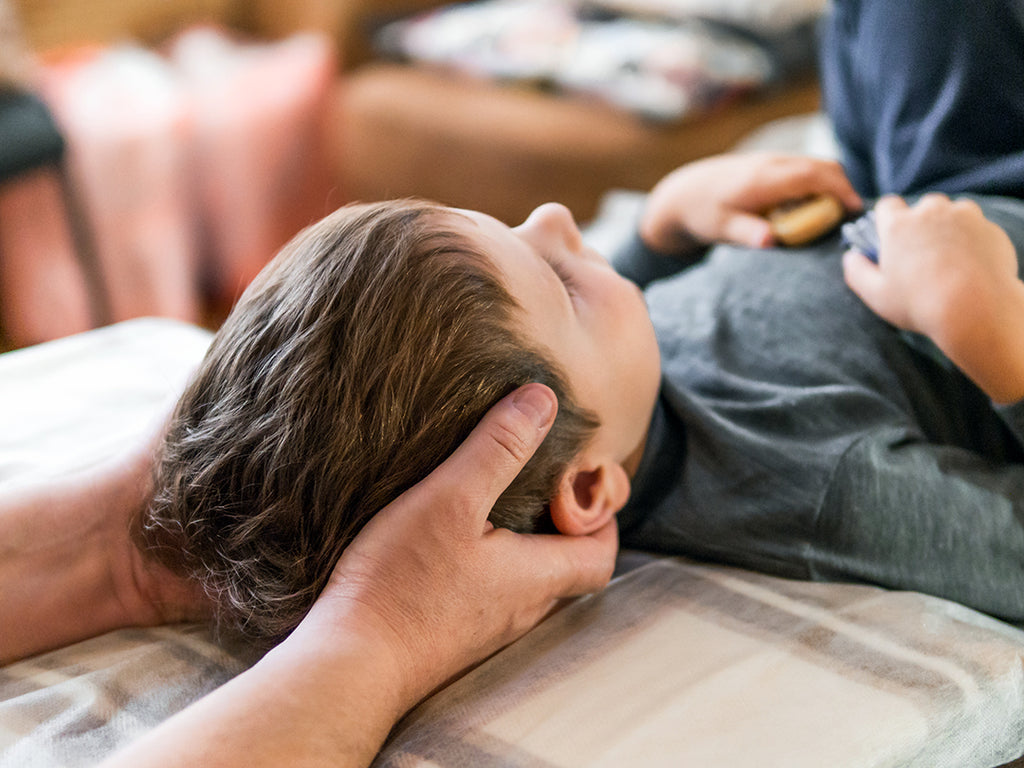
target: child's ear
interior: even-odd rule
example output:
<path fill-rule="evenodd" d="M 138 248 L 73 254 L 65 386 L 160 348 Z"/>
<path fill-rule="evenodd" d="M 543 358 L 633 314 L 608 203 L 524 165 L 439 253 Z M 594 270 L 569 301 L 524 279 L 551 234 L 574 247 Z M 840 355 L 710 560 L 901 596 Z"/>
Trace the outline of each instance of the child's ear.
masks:
<path fill-rule="evenodd" d="M 559 532 L 568 535 L 586 535 L 599 529 L 626 504 L 630 491 L 630 481 L 625 469 L 616 462 L 609 461 L 586 467 L 574 464 L 566 470 L 549 505 L 552 522 Z"/>

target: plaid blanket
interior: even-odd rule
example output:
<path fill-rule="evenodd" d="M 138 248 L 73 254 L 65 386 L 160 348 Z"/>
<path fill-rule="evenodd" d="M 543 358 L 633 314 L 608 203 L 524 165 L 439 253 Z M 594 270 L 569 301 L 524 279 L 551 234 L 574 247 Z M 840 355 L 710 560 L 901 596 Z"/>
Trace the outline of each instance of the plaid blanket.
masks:
<path fill-rule="evenodd" d="M 237 674 L 245 667 L 244 655 L 235 656 L 215 643 L 205 628 L 191 626 L 119 631 L 0 668 L 0 766 L 7 768 L 41 766 L 90 766 Z"/>
<path fill-rule="evenodd" d="M 660 559 L 625 575 L 603 592 L 574 604 L 409 715 L 377 762 L 381 766 L 520 766 L 534 768 L 582 766 L 777 766 L 781 767 L 864 766 L 979 768 L 1005 763 L 1024 752 L 1024 633 L 957 605 L 913 593 L 900 593 L 856 585 L 827 585 L 788 581 L 728 568 Z"/>

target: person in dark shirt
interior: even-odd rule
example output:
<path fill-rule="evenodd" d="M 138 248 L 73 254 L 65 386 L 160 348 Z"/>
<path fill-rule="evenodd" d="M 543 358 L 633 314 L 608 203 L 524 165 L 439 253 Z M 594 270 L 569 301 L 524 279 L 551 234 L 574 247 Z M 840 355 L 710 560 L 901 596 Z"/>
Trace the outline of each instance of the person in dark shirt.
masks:
<path fill-rule="evenodd" d="M 833 0 L 822 22 L 821 74 L 826 107 L 842 149 L 842 162 L 856 190 L 869 199 L 886 194 L 911 195 L 935 190 L 953 194 L 972 192 L 1021 197 L 1024 193 L 1024 62 L 1024 2 L 1020 0 Z"/>

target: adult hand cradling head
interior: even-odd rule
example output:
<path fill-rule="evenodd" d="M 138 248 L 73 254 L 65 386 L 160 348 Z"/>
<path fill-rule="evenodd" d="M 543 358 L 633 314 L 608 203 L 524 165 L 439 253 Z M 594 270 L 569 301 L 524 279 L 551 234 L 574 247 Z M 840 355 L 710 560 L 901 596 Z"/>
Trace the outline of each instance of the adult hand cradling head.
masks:
<path fill-rule="evenodd" d="M 344 552 L 322 594 L 296 630 L 252 668 L 170 720 L 114 758 L 108 765 L 307 765 L 357 766 L 369 764 L 395 722 L 414 704 L 449 679 L 521 636 L 550 612 L 560 599 L 598 590 L 610 579 L 618 546 L 614 520 L 588 536 L 518 534 L 493 527 L 486 518 L 496 499 L 536 450 L 552 425 L 557 407 L 553 392 L 540 384 L 522 386 L 495 405 L 462 445 L 434 472 L 375 515 Z"/>
<path fill-rule="evenodd" d="M 610 578 L 618 543 L 614 519 L 589 536 L 519 534 L 493 527 L 486 519 L 491 506 L 539 446 L 555 418 L 557 403 L 551 390 L 537 383 L 519 388 L 495 406 L 457 451 L 425 480 L 405 493 L 372 519 L 343 554 L 326 588 L 295 634 L 304 639 L 335 637 L 337 632 L 360 632 L 388 647 L 397 675 L 406 689 L 405 702 L 414 703 L 449 678 L 515 640 L 539 622 L 560 599 L 600 590 Z"/>

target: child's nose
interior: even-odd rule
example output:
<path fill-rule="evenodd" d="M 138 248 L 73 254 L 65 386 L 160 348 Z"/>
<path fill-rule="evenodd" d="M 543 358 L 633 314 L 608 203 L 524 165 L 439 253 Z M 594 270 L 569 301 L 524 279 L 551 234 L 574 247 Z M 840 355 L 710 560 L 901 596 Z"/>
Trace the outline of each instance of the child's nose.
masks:
<path fill-rule="evenodd" d="M 582 244 L 582 237 L 576 224 L 572 214 L 566 206 L 558 203 L 545 203 L 535 209 L 521 226 L 522 228 L 539 232 L 549 237 L 557 238 L 562 241 L 572 250 L 578 250 Z"/>

